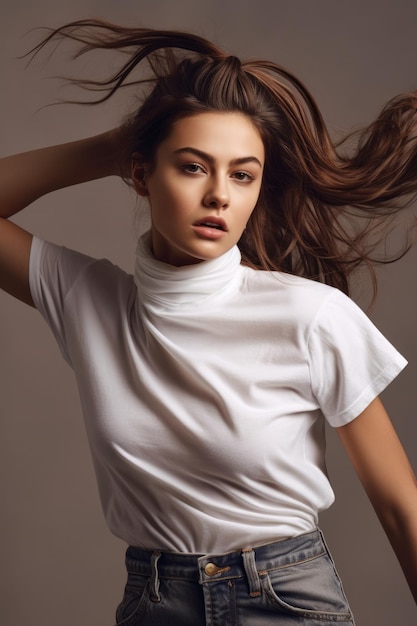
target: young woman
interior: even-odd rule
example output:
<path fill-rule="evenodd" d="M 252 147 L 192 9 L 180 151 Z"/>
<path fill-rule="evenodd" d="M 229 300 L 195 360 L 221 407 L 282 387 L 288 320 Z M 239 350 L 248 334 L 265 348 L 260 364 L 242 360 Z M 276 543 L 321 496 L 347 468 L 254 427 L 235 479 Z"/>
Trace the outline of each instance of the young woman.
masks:
<path fill-rule="evenodd" d="M 75 372 L 106 519 L 112 532 L 127 542 L 127 586 L 115 619 L 119 625 L 186 625 L 353 624 L 353 617 L 318 524 L 318 512 L 330 506 L 334 497 L 325 471 L 323 422 L 326 418 L 337 430 L 395 551 L 417 600 L 417 493 L 415 477 L 378 396 L 406 363 L 348 296 L 352 270 L 371 263 L 375 231 L 417 190 L 416 94 L 398 98 L 389 103 L 375 122 L 360 135 L 354 155 L 343 157 L 332 143 L 316 105 L 300 81 L 269 61 L 241 61 L 191 34 L 119 27 L 91 20 L 71 24 L 51 33 L 42 44 L 68 37 L 82 44 L 83 53 L 100 47 L 128 52 L 127 60 L 109 81 L 80 83 L 87 88 L 104 90 L 103 100 L 132 81 L 143 93 L 143 104 L 122 127 L 94 137 L 5 158 L 0 166 L 0 287 L 39 310 L 53 331 L 64 356 Z M 70 185 L 113 175 L 123 176 L 150 205 L 151 227 L 138 243 L 133 277 L 110 264 L 35 238 L 7 219 L 43 195 Z M 134 72 L 146 59 L 149 67 L 135 78 Z"/>

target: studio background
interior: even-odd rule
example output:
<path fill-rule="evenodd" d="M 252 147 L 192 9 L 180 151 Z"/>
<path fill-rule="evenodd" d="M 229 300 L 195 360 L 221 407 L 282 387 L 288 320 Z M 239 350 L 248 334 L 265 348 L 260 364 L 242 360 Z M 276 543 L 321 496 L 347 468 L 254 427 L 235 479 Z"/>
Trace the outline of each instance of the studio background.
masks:
<path fill-rule="evenodd" d="M 75 19 L 98 17 L 128 25 L 189 30 L 209 38 L 239 57 L 269 57 L 294 72 L 312 91 L 334 136 L 369 123 L 388 99 L 399 93 L 417 89 L 417 6 L 414 0 L 393 2 L 314 0 L 271 1 L 113 0 L 36 0 L 2 0 L 0 7 L 0 156 L 98 133 L 116 125 L 135 103 L 133 96 L 117 97 L 114 102 L 101 107 L 47 106 L 67 93 L 53 76 L 71 71 L 67 47 L 63 46 L 49 63 L 45 54 L 30 65 L 18 57 L 39 40 L 39 34 L 30 30 L 39 26 L 56 26 Z M 101 511 L 73 375 L 62 359 L 51 334 L 37 312 L 0 293 L 0 625 L 5 626 L 110 626 L 124 585 L 124 544 L 109 534 Z M 328 465 L 337 500 L 332 509 L 320 519 L 359 626 L 406 626 L 416 621 L 417 611 L 394 555 L 334 433 L 329 429 Z M 136 203 L 133 194 L 118 180 L 110 179 L 79 186 L 42 198 L 15 220 L 37 235 L 99 257 L 105 257 L 131 271 L 137 234 Z M 369 316 L 410 362 L 406 370 L 384 394 L 383 398 L 415 470 L 417 466 L 417 425 L 415 388 L 417 368 L 416 295 L 415 276 L 417 253 L 415 249 L 401 261 L 380 271 L 380 296 Z M 94 57 L 76 65 L 83 71 L 110 63 L 110 56 Z"/>

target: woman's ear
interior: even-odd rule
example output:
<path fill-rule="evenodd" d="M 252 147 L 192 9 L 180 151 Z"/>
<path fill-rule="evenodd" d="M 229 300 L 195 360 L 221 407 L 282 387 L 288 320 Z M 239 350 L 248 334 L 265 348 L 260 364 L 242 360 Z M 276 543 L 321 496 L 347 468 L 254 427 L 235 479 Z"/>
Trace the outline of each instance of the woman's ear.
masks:
<path fill-rule="evenodd" d="M 131 178 L 134 185 L 136 191 L 140 196 L 145 197 L 149 196 L 149 193 L 147 185 L 147 178 L 148 168 L 146 164 L 142 161 L 139 154 L 135 153 L 132 158 L 131 167 Z"/>

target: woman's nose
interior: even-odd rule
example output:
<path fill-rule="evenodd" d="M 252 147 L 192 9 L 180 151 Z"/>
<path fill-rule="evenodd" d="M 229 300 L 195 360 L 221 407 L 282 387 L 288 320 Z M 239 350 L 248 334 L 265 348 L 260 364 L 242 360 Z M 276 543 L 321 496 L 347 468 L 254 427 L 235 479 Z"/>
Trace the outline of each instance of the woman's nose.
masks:
<path fill-rule="evenodd" d="M 216 180 L 217 181 L 212 181 L 212 183 L 207 190 L 204 199 L 204 205 L 208 207 L 215 208 L 220 208 L 224 209 L 228 207 L 230 202 L 229 194 L 226 181 Z"/>

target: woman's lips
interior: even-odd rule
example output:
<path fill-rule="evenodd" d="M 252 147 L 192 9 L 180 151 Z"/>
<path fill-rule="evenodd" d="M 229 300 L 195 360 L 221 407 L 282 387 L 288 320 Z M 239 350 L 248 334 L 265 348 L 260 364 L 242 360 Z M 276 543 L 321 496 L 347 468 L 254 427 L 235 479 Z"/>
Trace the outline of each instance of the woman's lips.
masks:
<path fill-rule="evenodd" d="M 196 233 L 196 234 L 202 238 L 216 240 L 221 238 L 227 234 L 227 231 L 219 228 L 215 226 L 209 226 L 210 222 L 205 221 L 200 223 L 193 225 L 193 229 Z"/>
<path fill-rule="evenodd" d="M 228 231 L 226 222 L 223 218 L 216 216 L 206 216 L 193 224 L 193 228 L 198 235 L 203 238 L 212 239 L 212 240 L 222 238 Z"/>
<path fill-rule="evenodd" d="M 223 218 L 216 215 L 208 215 L 195 222 L 194 222 L 193 226 L 206 226 L 209 228 L 214 228 L 217 230 L 222 230 L 227 231 L 227 225 Z"/>

